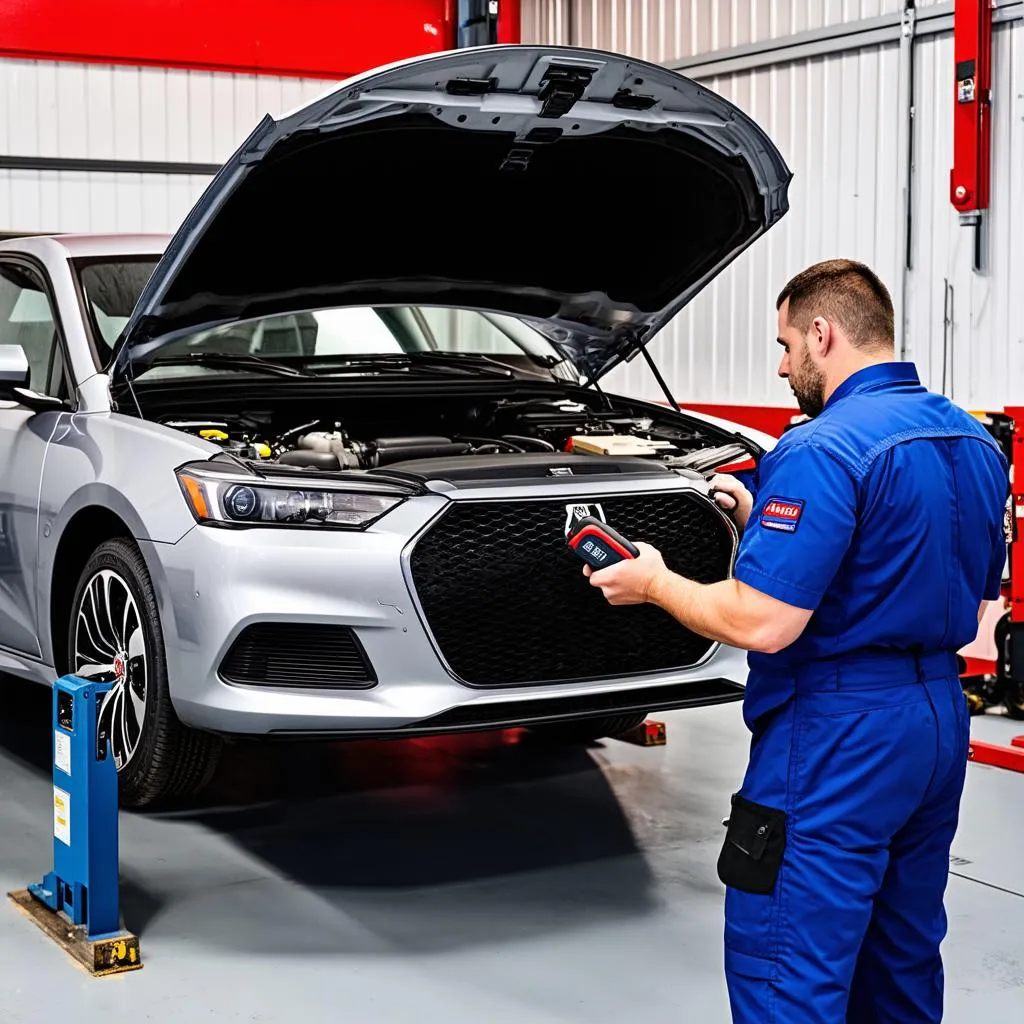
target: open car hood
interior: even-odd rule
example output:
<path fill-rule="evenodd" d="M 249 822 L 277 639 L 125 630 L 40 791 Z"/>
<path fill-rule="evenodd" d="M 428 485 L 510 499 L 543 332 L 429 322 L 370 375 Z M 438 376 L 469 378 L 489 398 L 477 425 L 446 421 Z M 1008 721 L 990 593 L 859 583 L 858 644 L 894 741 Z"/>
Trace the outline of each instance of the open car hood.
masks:
<path fill-rule="evenodd" d="M 189 333 L 241 320 L 341 305 L 442 305 L 484 309 L 532 318 L 590 380 L 596 380 L 646 342 L 729 263 L 787 212 L 790 173 L 779 151 L 755 122 L 723 98 L 670 70 L 620 55 L 579 48 L 503 45 L 454 51 L 401 62 L 352 78 L 279 120 L 267 116 L 222 168 L 173 237 L 118 341 L 111 366 L 112 382 L 143 370 L 160 347 Z"/>

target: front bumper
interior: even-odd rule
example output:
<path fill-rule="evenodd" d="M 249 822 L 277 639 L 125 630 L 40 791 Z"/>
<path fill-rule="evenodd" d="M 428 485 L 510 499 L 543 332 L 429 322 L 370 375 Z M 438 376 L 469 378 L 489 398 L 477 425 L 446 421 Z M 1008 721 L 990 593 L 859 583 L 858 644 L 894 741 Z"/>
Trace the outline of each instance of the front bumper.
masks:
<path fill-rule="evenodd" d="M 442 511 L 452 495 L 432 494 L 410 499 L 364 533 L 260 528 L 241 530 L 196 527 L 176 544 L 144 544 L 160 600 L 172 701 L 179 717 L 188 725 L 213 732 L 242 735 L 392 736 L 500 727 L 544 721 L 711 704 L 740 699 L 747 668 L 743 652 L 721 647 L 703 664 L 690 670 L 578 682 L 485 689 L 469 687 L 456 679 L 439 656 L 409 584 L 407 565 L 410 544 Z M 233 642 L 248 625 L 267 622 L 342 625 L 352 628 L 372 666 L 377 680 L 370 688 L 332 691 L 305 689 L 300 678 L 285 687 L 228 683 L 219 670 Z M 542 497 L 573 499 L 579 484 L 545 485 Z M 608 495 L 628 493 L 621 483 L 609 485 Z M 455 501 L 495 496 L 466 492 Z M 665 489 L 688 486 L 672 479 Z"/>

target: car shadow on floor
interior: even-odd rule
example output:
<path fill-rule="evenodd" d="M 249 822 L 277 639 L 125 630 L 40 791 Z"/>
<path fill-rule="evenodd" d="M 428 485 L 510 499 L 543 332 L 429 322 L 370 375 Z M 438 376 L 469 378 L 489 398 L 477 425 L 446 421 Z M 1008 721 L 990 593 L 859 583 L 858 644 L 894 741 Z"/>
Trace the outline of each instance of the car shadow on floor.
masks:
<path fill-rule="evenodd" d="M 240 842 L 256 844 L 278 866 L 312 885 L 416 886 L 454 882 L 636 853 L 636 846 L 615 795 L 586 748 L 554 746 L 519 730 L 390 742 L 355 742 L 331 744 L 262 745 L 230 752 L 203 805 L 184 812 L 186 816 Z"/>
<path fill-rule="evenodd" d="M 653 907 L 653 879 L 617 797 L 588 749 L 553 747 L 528 735 L 512 731 L 395 742 L 268 746 L 231 750 L 204 806 L 174 813 L 226 839 L 250 859 L 258 859 L 277 880 L 283 878 L 312 894 L 362 935 L 404 951 L 429 952 L 529 937 L 645 913 Z M 262 940 L 240 932 L 228 940 L 262 948 Z"/>
<path fill-rule="evenodd" d="M 35 772 L 49 777 L 51 773 L 52 740 L 50 726 L 52 719 L 52 691 L 46 687 L 4 675 L 0 677 L 0 686 L 3 697 L 3 710 L 0 714 L 0 747 Z"/>
<path fill-rule="evenodd" d="M 410 951 L 430 952 L 545 934 L 648 912 L 653 905 L 653 879 L 616 794 L 589 749 L 552 745 L 528 733 L 510 731 L 388 742 L 245 744 L 229 747 L 209 791 L 188 804 L 122 815 L 122 909 L 127 925 L 141 936 L 177 929 L 177 907 L 190 907 L 189 938 L 251 953 L 279 950 L 275 936 L 288 931 L 291 953 L 360 950 L 367 941 Z M 0 745 L 42 778 L 50 776 L 50 694 L 45 688 L 15 682 L 6 688 L 8 709 L 0 719 Z M 326 914 L 319 929 L 310 928 L 311 898 L 316 916 Z"/>

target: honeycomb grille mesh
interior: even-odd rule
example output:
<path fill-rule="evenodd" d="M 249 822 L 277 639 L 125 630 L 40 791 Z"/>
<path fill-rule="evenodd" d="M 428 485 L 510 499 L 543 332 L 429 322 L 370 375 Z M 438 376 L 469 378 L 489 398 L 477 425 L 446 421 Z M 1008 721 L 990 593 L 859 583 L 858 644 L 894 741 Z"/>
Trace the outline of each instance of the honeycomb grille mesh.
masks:
<path fill-rule="evenodd" d="M 454 502 L 414 548 L 410 565 L 413 581 L 429 628 L 450 670 L 466 684 L 482 687 L 507 687 L 658 672 L 692 666 L 707 654 L 713 643 L 680 626 L 668 613 L 649 605 L 612 607 L 582 575 L 583 563 L 565 547 L 566 503 L 562 501 Z M 630 539 L 650 542 L 661 551 L 668 566 L 689 578 L 709 584 L 729 575 L 734 542 L 732 532 L 704 497 L 688 492 L 595 499 L 610 525 Z"/>

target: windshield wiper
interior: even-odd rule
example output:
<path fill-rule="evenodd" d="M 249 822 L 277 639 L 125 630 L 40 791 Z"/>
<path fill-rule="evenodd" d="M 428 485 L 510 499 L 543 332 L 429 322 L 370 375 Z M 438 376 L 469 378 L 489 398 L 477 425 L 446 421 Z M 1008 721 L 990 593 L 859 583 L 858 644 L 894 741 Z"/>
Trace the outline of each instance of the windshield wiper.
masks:
<path fill-rule="evenodd" d="M 162 365 L 199 365 L 219 369 L 246 371 L 255 371 L 270 375 L 293 377 L 309 377 L 309 373 L 305 370 L 270 361 L 256 356 L 241 354 L 237 355 L 209 352 L 195 352 L 155 358 L 147 369 Z"/>
<path fill-rule="evenodd" d="M 505 377 L 511 377 L 515 375 L 514 368 L 490 356 L 481 353 L 459 352 L 425 351 L 408 354 L 411 358 L 429 360 L 444 365 L 463 368 L 467 365 Z"/>
<path fill-rule="evenodd" d="M 407 353 L 388 353 L 344 356 L 318 357 L 314 365 L 317 370 L 329 370 L 336 366 L 352 367 L 404 365 L 414 369 L 445 373 L 455 370 L 471 376 L 481 373 L 508 378 L 515 377 L 514 369 L 487 356 L 474 353 L 454 353 L 430 351 Z"/>

